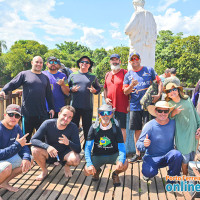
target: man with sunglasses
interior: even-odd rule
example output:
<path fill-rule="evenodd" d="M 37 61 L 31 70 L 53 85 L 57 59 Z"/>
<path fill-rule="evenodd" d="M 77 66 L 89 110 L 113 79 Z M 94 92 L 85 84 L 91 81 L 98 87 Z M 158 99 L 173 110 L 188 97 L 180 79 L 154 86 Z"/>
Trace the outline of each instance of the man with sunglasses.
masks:
<path fill-rule="evenodd" d="M 30 145 L 30 143 L 25 143 L 27 142 L 26 138 L 28 134 L 27 134 L 23 136 L 21 129 L 18 123 L 21 117 L 21 109 L 19 105 L 14 104 L 10 104 L 6 109 L 6 113 L 4 114 L 4 118 L 0 123 L 0 139 L 1 137 L 0 146 L 0 188 L 4 188 L 8 190 L 13 192 L 17 192 L 18 188 L 9 185 L 9 181 L 21 173 L 26 173 L 31 167 L 31 160 L 30 151 L 28 147 L 25 145 Z"/>
<path fill-rule="evenodd" d="M 84 171 L 86 176 L 93 175 L 93 181 L 99 181 L 99 175 L 101 172 L 101 166 L 105 164 L 114 164 L 116 165 L 115 169 L 112 174 L 113 183 L 115 187 L 120 186 L 120 182 L 118 174 L 123 172 L 127 170 L 128 165 L 128 161 L 126 159 L 126 154 L 125 145 L 123 139 L 122 133 L 117 120 L 113 118 L 114 110 L 111 105 L 103 104 L 98 110 L 98 116 L 95 123 L 91 126 L 88 135 L 85 148 L 85 153 L 86 165 Z M 92 147 L 93 148 L 92 157 L 91 155 Z"/>
<path fill-rule="evenodd" d="M 142 127 L 148 120 L 149 122 L 149 114 L 148 112 L 143 110 L 141 106 L 140 101 L 144 95 L 147 90 L 150 86 L 154 80 L 157 80 L 158 86 L 158 94 L 156 95 L 152 95 L 153 99 L 153 103 L 155 103 L 160 98 L 162 91 L 162 83 L 159 77 L 156 73 L 153 68 L 139 65 L 141 64 L 141 59 L 139 54 L 135 52 L 136 53 L 131 53 L 129 57 L 129 61 L 132 67 L 132 70 L 129 70 L 126 74 L 124 78 L 124 83 L 123 87 L 125 96 L 130 94 L 131 98 L 130 103 L 130 119 L 129 123 L 130 129 L 135 131 L 134 136 L 135 145 L 141 133 Z M 141 159 L 140 151 L 138 150 L 136 146 L 136 154 L 128 161 L 131 162 L 131 163 Z"/>
<path fill-rule="evenodd" d="M 120 61 L 120 56 L 117 54 L 112 54 L 110 57 L 110 61 L 111 69 L 112 71 L 107 72 L 106 77 L 105 75 L 104 94 L 105 102 L 109 105 L 111 105 L 114 109 L 115 107 L 115 117 L 119 122 L 123 136 L 124 140 L 125 143 L 126 141 L 126 119 L 127 109 L 129 105 L 128 98 L 129 97 L 125 95 L 123 91 L 123 83 L 124 77 L 127 72 L 128 71 L 124 69 L 120 69 L 121 59 Z"/>
<path fill-rule="evenodd" d="M 32 68 L 31 70 L 22 71 L 8 83 L 5 85 L 0 93 L 0 96 L 4 96 L 5 99 L 5 95 L 8 91 L 12 91 L 22 86 L 23 86 L 22 106 L 22 113 L 24 121 L 25 127 L 25 132 L 29 134 L 27 138 L 28 141 L 30 141 L 31 136 L 34 129 L 35 127 L 36 131 L 40 126 L 42 122 L 48 119 L 48 114 L 46 106 L 46 100 L 48 103 L 49 109 L 49 113 L 52 117 L 54 114 L 54 110 L 53 97 L 48 77 L 41 72 L 42 71 L 43 63 L 43 59 L 39 56 L 35 56 L 31 62 Z"/>
<path fill-rule="evenodd" d="M 91 59 L 87 56 L 83 56 L 77 61 L 77 65 L 80 70 L 71 74 L 70 75 L 68 79 L 69 86 L 70 88 L 70 92 L 72 96 L 71 104 L 75 109 L 76 111 L 73 120 L 73 121 L 79 128 L 80 117 L 82 117 L 82 123 L 84 135 L 85 140 L 86 139 L 88 134 L 89 129 L 92 123 L 93 109 L 93 94 L 97 94 L 99 93 L 101 89 L 96 76 L 92 73 L 90 71 L 93 65 L 93 63 Z"/>
<path fill-rule="evenodd" d="M 58 69 L 57 65 L 61 65 L 60 60 L 55 57 L 52 56 L 47 59 L 47 64 L 48 70 L 42 72 L 49 78 L 51 89 L 53 94 L 54 104 L 55 111 L 54 118 L 58 118 L 58 113 L 60 110 L 65 104 L 65 95 L 68 95 L 69 93 L 69 88 L 66 75 L 58 70 Z M 47 103 L 47 109 L 49 112 L 49 107 Z"/>
<path fill-rule="evenodd" d="M 180 176 L 181 166 L 183 157 L 179 151 L 174 149 L 175 124 L 175 120 L 169 119 L 169 114 L 174 108 L 174 106 L 171 106 L 168 102 L 164 101 L 159 101 L 154 105 L 148 106 L 148 111 L 151 115 L 157 117 L 147 123 L 146 123 L 142 130 L 142 132 L 136 144 L 137 148 L 141 151 L 145 151 L 145 154 L 143 158 L 142 172 L 144 176 L 143 178 L 148 181 L 151 178 L 157 175 L 158 169 L 164 167 L 169 166 L 168 175 L 171 176 Z"/>

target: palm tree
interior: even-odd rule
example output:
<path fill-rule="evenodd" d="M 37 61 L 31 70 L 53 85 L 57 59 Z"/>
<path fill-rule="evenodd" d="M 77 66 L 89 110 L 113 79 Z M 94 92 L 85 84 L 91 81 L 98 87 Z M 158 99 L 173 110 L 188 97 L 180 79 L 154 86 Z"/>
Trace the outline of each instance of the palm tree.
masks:
<path fill-rule="evenodd" d="M 7 50 L 6 41 L 2 40 L 0 40 L 0 57 L 4 48 L 4 50 Z"/>

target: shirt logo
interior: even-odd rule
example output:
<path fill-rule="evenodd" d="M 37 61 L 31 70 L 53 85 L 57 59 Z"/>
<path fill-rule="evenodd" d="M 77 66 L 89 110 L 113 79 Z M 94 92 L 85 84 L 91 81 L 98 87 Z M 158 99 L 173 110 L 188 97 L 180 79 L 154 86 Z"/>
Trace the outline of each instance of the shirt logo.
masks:
<path fill-rule="evenodd" d="M 151 76 L 151 74 L 149 73 L 144 72 L 142 76 Z"/>
<path fill-rule="evenodd" d="M 111 143 L 110 139 L 106 137 L 100 137 L 99 145 L 106 147 L 107 146 Z"/>

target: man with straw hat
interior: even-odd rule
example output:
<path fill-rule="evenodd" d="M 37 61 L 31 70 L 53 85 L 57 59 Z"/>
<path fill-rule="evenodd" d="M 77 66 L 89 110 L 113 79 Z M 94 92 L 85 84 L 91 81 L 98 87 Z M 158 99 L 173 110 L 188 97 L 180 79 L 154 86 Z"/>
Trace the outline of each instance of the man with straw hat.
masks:
<path fill-rule="evenodd" d="M 148 112 L 152 115 L 156 117 L 156 118 L 150 121 L 145 125 L 139 138 L 136 144 L 137 148 L 141 151 L 146 151 L 143 159 L 142 172 L 144 176 L 144 180 L 148 180 L 158 174 L 158 169 L 164 167 L 169 166 L 168 175 L 171 176 L 179 176 L 181 170 L 182 156 L 179 151 L 174 149 L 175 120 L 169 119 L 169 113 L 173 110 L 174 106 L 171 106 L 168 102 L 164 101 L 159 101 L 154 105 L 148 106 Z"/>

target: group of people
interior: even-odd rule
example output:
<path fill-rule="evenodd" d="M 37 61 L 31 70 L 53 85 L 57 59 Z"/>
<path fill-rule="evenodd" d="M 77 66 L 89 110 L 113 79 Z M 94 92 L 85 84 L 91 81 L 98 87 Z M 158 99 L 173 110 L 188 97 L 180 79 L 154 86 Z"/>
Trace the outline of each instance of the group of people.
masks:
<path fill-rule="evenodd" d="M 98 116 L 92 125 L 93 107 L 93 94 L 99 94 L 101 89 L 96 76 L 90 71 L 93 64 L 92 60 L 87 56 L 81 57 L 77 62 L 78 71 L 68 74 L 67 69 L 62 67 L 59 59 L 53 56 L 48 58 L 46 63 L 48 70 L 42 72 L 43 60 L 39 55 L 32 59 L 32 69 L 20 72 L 17 76 L 4 86 L 0 93 L 3 97 L 9 92 L 23 85 L 22 110 L 18 105 L 12 104 L 7 107 L 3 119 L 0 123 L 0 186 L 14 192 L 19 190 L 9 185 L 9 181 L 20 173 L 28 171 L 35 160 L 43 172 L 35 180 L 42 180 L 49 174 L 45 163 L 63 164 L 65 177 L 72 177 L 70 166 L 77 166 L 80 162 L 81 147 L 78 129 L 81 117 L 85 141 L 84 145 L 86 165 L 84 171 L 86 176 L 92 175 L 94 181 L 99 180 L 102 164 L 116 164 L 112 177 L 114 186 L 120 186 L 119 173 L 125 172 L 129 164 L 141 159 L 142 152 L 144 152 L 142 170 L 144 180 L 148 180 L 157 174 L 160 167 L 169 166 L 168 174 L 172 176 L 179 175 L 182 167 L 183 174 L 187 175 L 188 162 L 194 160 L 200 134 L 200 119 L 189 97 L 183 93 L 183 89 L 173 78 L 163 86 L 161 79 L 151 67 L 141 66 L 141 58 L 139 53 L 130 53 L 129 58 L 129 63 L 133 68 L 128 71 L 120 68 L 121 61 L 119 54 L 111 54 L 110 59 L 111 71 L 107 73 L 105 77 L 104 92 L 105 104 L 98 108 Z M 130 116 L 129 129 L 136 131 L 134 137 L 136 153 L 128 162 L 126 158 L 125 144 L 126 140 L 126 116 L 130 109 Z M 140 101 L 154 80 L 158 86 L 158 93 L 152 96 L 152 103 L 147 107 L 147 111 L 143 110 Z M 71 105 L 66 105 L 65 99 L 71 94 Z M 18 123 L 21 117 L 23 132 Z M 161 101 L 163 91 L 166 99 Z M 33 129 L 37 132 L 32 136 Z M 165 81 L 169 78 L 165 77 Z"/>

